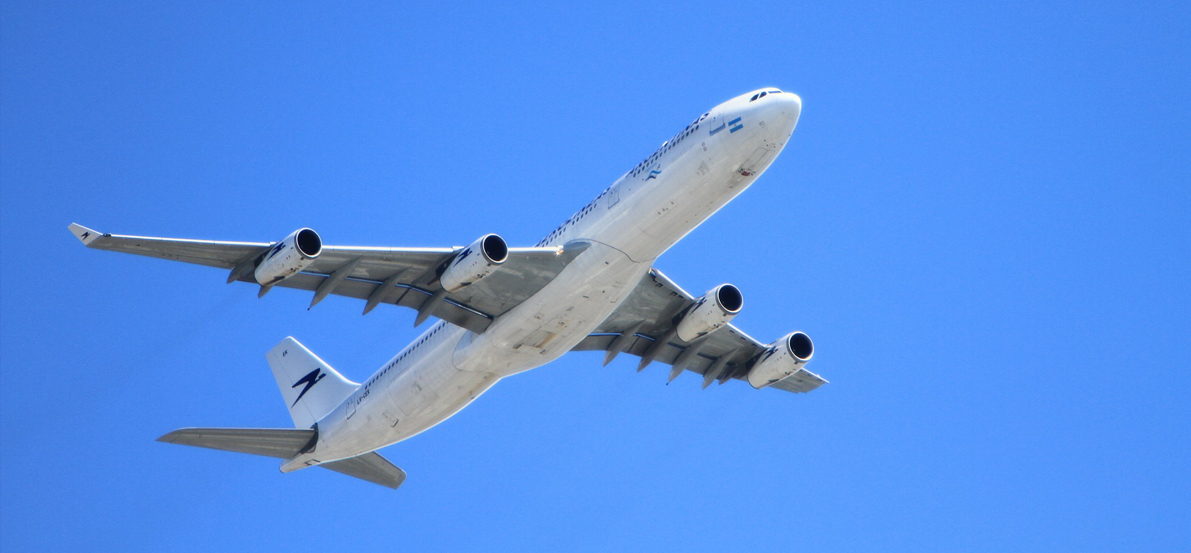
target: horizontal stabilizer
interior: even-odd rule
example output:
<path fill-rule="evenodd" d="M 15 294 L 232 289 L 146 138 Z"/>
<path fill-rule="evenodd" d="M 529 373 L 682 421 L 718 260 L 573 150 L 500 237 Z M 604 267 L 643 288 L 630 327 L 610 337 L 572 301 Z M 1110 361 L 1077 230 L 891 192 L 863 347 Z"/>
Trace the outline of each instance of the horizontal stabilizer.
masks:
<path fill-rule="evenodd" d="M 183 428 L 169 433 L 159 438 L 160 442 L 186 445 L 286 459 L 290 459 L 313 448 L 317 439 L 316 430 L 299 429 L 215 428 Z M 356 457 L 316 465 L 340 473 L 396 490 L 405 480 L 407 474 L 374 451 Z"/>
<path fill-rule="evenodd" d="M 317 434 L 315 430 L 305 429 L 212 428 L 184 428 L 169 433 L 161 437 L 156 441 L 266 456 L 284 459 L 293 457 L 314 444 Z"/>
<path fill-rule="evenodd" d="M 406 477 L 406 473 L 375 452 L 371 452 L 356 457 L 322 464 L 318 466 L 370 482 L 394 489 L 398 488 L 404 481 Z"/>

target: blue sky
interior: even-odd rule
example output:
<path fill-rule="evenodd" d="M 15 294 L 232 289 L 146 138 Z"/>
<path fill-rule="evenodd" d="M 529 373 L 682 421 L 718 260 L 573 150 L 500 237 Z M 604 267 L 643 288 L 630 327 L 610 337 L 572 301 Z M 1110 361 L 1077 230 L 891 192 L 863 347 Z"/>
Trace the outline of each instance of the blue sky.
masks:
<path fill-rule="evenodd" d="M 0 11 L 0 550 L 225 551 L 272 549 L 577 550 L 1185 551 L 1191 548 L 1191 378 L 1185 362 L 1191 354 L 1191 192 L 1188 9 L 1184 3 L 698 3 L 462 5 L 419 8 L 361 4 L 3 2 Z M 153 439 L 180 426 L 289 426 L 263 354 L 292 334 L 350 378 L 363 379 L 417 334 L 409 311 L 383 307 L 362 318 L 359 302 L 333 297 L 309 312 L 307 294 L 225 285 L 220 271 L 83 249 L 65 228 L 72 221 L 115 233 L 267 242 L 309 225 L 333 245 L 460 246 L 489 231 L 530 246 L 696 116 L 723 100 L 764 85 L 800 93 L 805 108 L 791 144 L 756 185 L 658 260 L 657 266 L 692 292 L 732 281 L 747 297 L 738 325 L 765 341 L 799 328 L 816 339 L 815 369 L 832 383 L 807 396 L 752 389 L 740 381 L 702 391 L 690 373 L 667 386 L 661 365 L 637 374 L 629 357 L 604 368 L 597 353 L 580 353 L 507 380 L 441 426 L 382 452 L 410 475 L 397 493 L 316 469 L 283 476 L 272 459 L 158 444 Z"/>

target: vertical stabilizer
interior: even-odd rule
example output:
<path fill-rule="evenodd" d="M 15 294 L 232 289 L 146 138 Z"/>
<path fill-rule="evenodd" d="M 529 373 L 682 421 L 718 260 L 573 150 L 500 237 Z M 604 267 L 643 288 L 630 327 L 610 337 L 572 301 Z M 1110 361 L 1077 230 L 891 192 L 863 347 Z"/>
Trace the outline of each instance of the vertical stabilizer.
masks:
<path fill-rule="evenodd" d="M 286 337 L 267 354 L 267 359 L 296 428 L 308 428 L 340 404 L 358 388 L 359 384 L 349 381 L 292 337 Z"/>

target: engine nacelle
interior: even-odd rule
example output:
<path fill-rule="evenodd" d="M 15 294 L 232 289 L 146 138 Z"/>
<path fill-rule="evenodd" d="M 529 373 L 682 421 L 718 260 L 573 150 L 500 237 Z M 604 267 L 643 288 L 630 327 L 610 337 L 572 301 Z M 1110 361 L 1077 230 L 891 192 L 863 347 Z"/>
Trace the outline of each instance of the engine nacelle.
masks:
<path fill-rule="evenodd" d="M 809 362 L 813 354 L 813 344 L 809 336 L 801 332 L 793 332 L 771 346 L 754 365 L 747 375 L 749 383 L 755 388 L 761 388 L 770 385 L 795 373 Z"/>
<path fill-rule="evenodd" d="M 506 242 L 499 236 L 494 233 L 483 236 L 461 251 L 452 259 L 440 277 L 440 283 L 447 292 L 454 292 L 491 274 L 500 264 L 504 263 L 508 256 L 508 247 Z"/>
<path fill-rule="evenodd" d="M 731 284 L 722 284 L 709 291 L 697 301 L 693 308 L 684 316 L 677 326 L 677 334 L 680 339 L 689 343 L 720 328 L 729 322 L 741 311 L 743 304 L 743 298 L 739 289 Z"/>
<path fill-rule="evenodd" d="M 320 255 L 322 248 L 322 240 L 314 230 L 307 228 L 303 228 L 294 232 L 273 246 L 255 268 L 254 275 L 255 281 L 263 286 L 270 286 L 290 277 L 308 267 Z"/>

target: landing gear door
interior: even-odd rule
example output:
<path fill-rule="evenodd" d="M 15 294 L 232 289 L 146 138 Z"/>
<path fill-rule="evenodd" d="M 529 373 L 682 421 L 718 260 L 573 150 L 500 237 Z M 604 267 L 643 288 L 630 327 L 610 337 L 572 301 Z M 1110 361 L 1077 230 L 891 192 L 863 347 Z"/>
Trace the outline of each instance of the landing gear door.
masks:
<path fill-rule="evenodd" d="M 741 166 L 738 170 L 739 174 L 745 177 L 752 176 L 766 167 L 768 162 L 772 156 L 773 152 L 767 148 L 763 147 L 759 147 L 754 152 Z"/>

